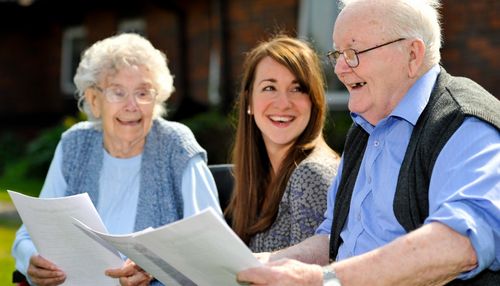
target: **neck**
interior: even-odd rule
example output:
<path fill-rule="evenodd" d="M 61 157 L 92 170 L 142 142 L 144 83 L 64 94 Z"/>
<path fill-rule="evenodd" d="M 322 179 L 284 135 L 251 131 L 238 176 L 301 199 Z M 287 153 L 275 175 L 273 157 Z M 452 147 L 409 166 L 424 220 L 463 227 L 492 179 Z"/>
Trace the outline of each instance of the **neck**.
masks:
<path fill-rule="evenodd" d="M 145 140 L 143 139 L 137 142 L 106 142 L 109 140 L 104 139 L 104 147 L 107 152 L 112 156 L 116 158 L 128 158 L 136 156 L 142 153 L 145 145 Z"/>
<path fill-rule="evenodd" d="M 284 158 L 286 154 L 292 145 L 294 143 L 290 143 L 289 145 L 277 147 L 274 148 L 270 146 L 266 146 L 267 151 L 269 159 L 271 163 L 273 169 L 273 173 L 276 174 L 279 169 Z"/>

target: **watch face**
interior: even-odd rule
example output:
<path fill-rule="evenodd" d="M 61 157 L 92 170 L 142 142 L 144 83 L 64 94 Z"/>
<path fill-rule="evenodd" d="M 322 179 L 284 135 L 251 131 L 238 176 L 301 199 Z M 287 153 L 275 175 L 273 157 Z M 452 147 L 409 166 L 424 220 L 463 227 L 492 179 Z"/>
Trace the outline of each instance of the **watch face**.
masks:
<path fill-rule="evenodd" d="M 323 285 L 326 286 L 341 286 L 340 282 L 335 273 L 330 267 L 323 267 Z"/>

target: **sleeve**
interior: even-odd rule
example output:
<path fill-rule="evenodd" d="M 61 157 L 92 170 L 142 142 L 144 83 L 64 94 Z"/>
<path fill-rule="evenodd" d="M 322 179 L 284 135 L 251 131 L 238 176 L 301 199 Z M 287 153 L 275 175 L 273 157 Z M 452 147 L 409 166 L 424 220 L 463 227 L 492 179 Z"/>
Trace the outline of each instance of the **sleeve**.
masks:
<path fill-rule="evenodd" d="M 289 199 L 291 218 L 291 227 L 290 240 L 291 244 L 296 244 L 313 235 L 316 229 L 323 220 L 323 215 L 326 210 L 327 204 L 327 192 L 330 185 L 335 174 L 335 170 L 329 166 L 314 162 L 305 162 L 305 164 L 300 164 L 291 176 L 289 188 L 290 188 Z"/>
<path fill-rule="evenodd" d="M 62 145 L 60 142 L 57 147 L 46 178 L 39 197 L 49 198 L 52 197 L 59 197 L 64 196 L 67 186 L 62 173 Z M 15 265 L 16 269 L 25 275 L 26 274 L 31 256 L 32 256 L 38 253 L 24 225 L 22 225 L 16 234 L 12 249 L 12 254 L 16 261 Z"/>
<path fill-rule="evenodd" d="M 450 227 L 462 235 L 469 237 L 476 252 L 479 265 L 474 270 L 462 274 L 459 278 L 466 279 L 470 278 L 487 268 L 497 272 L 500 268 L 500 138 L 500 133 L 492 126 L 475 118 L 468 118 L 450 139 L 444 147 L 437 159 L 432 174 L 429 190 L 429 216 L 425 222 L 440 222 Z"/>
<path fill-rule="evenodd" d="M 183 173 L 182 180 L 182 192 L 184 207 L 183 217 L 188 217 L 199 212 L 208 207 L 212 207 L 216 212 L 222 216 L 222 211 L 220 207 L 216 185 L 212 175 L 201 155 L 197 155 L 190 159 Z"/>
<path fill-rule="evenodd" d="M 342 173 L 343 167 L 343 158 L 342 156 L 339 166 L 336 177 L 334 179 L 332 184 L 328 190 L 327 197 L 327 208 L 325 212 L 323 221 L 316 230 L 316 234 L 321 235 L 330 235 L 333 221 L 333 217 L 336 193 L 339 185 Z"/>

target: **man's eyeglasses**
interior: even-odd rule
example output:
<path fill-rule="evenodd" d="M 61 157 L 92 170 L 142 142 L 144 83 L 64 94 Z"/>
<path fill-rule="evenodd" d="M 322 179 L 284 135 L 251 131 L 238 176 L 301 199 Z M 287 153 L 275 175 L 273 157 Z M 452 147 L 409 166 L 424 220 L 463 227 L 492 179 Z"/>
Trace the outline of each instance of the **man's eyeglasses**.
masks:
<path fill-rule="evenodd" d="M 129 93 L 126 89 L 116 86 L 110 87 L 103 89 L 95 85 L 94 88 L 103 94 L 108 102 L 113 103 L 121 103 L 126 101 Z M 154 89 L 138 89 L 134 90 L 132 94 L 138 104 L 148 104 L 152 103 L 155 99 L 157 95 L 157 91 Z"/>
<path fill-rule="evenodd" d="M 338 51 L 334 50 L 327 53 L 327 56 L 334 69 L 338 59 L 342 54 L 344 57 L 344 59 L 349 67 L 354 68 L 358 66 L 359 64 L 359 60 L 358 55 L 390 44 L 400 41 L 405 40 L 405 38 L 400 38 L 395 40 L 367 49 L 361 51 L 357 51 L 353 49 L 347 49 L 343 51 Z"/>

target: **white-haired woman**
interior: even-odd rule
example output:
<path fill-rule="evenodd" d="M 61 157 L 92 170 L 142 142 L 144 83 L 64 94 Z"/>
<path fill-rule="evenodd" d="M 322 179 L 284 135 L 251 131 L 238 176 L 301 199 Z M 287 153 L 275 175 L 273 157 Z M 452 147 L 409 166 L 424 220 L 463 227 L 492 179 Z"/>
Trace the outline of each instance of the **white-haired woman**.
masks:
<path fill-rule="evenodd" d="M 95 205 L 109 232 L 115 234 L 128 233 L 150 227 L 157 227 L 191 215 L 202 209 L 210 206 L 221 213 L 214 180 L 206 164 L 206 152 L 196 141 L 191 131 L 183 124 L 167 121 L 161 117 L 165 112 L 165 102 L 173 91 L 173 79 L 167 66 L 165 55 L 140 35 L 129 33 L 110 37 L 95 43 L 84 53 L 74 78 L 79 97 L 78 105 L 87 115 L 90 120 L 77 124 L 64 133 L 58 145 L 41 193 L 40 197 L 58 197 L 87 192 Z M 64 271 L 38 254 L 24 226 L 17 233 L 12 252 L 16 260 L 16 268 L 27 276 L 31 283 L 38 285 L 57 285 L 63 283 L 66 277 Z M 151 276 L 138 272 L 133 262 L 127 261 L 123 268 L 108 271 L 108 275 L 119 277 L 123 284 L 148 284 Z"/>

